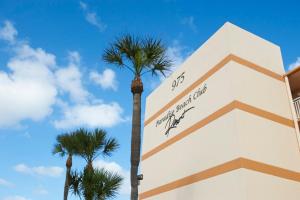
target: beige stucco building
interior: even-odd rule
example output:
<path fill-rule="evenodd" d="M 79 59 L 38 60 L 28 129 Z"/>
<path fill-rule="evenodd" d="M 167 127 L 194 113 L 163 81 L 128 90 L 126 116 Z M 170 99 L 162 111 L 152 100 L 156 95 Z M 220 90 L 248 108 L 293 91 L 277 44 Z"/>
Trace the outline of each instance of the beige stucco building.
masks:
<path fill-rule="evenodd" d="M 147 97 L 144 127 L 144 134 L 141 172 L 145 178 L 140 182 L 139 193 L 139 198 L 150 200 L 218 200 L 222 199 L 239 200 L 287 200 L 295 200 L 300 198 L 300 151 L 299 147 L 300 89 L 300 68 L 286 74 L 283 65 L 280 48 L 276 45 L 242 29 L 230 23 L 226 23 L 197 50 L 169 77 L 154 91 Z"/>

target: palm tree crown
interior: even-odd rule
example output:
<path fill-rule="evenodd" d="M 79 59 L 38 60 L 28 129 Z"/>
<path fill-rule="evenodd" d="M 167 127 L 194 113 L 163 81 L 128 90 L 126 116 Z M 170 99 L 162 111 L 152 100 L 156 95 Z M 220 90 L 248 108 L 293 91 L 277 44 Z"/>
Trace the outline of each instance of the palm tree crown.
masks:
<path fill-rule="evenodd" d="M 126 35 L 118 39 L 107 49 L 105 51 L 103 57 L 104 60 L 109 63 L 114 64 L 120 67 L 124 67 L 128 69 L 133 73 L 135 77 L 139 77 L 148 72 L 152 72 L 153 75 L 157 75 L 158 72 L 163 74 L 171 66 L 171 62 L 166 56 L 166 48 L 162 44 L 160 40 L 156 40 L 151 38 L 143 39 L 143 40 L 130 35 Z"/>
<path fill-rule="evenodd" d="M 66 133 L 64 134 L 58 135 L 56 138 L 57 143 L 54 146 L 52 153 L 54 154 L 58 154 L 62 157 L 66 156 L 67 155 L 72 155 L 76 154 L 77 150 L 76 140 L 74 136 L 74 133 L 69 133 L 71 134 Z"/>
<path fill-rule="evenodd" d="M 95 129 L 94 131 L 90 131 L 85 129 L 80 129 L 76 131 L 74 133 L 76 136 L 78 148 L 78 155 L 82 157 L 87 163 L 87 167 L 92 167 L 92 163 L 95 159 L 97 157 L 100 155 L 106 156 L 110 156 L 112 152 L 116 150 L 119 146 L 115 138 L 107 138 L 107 132 L 101 129 Z"/>

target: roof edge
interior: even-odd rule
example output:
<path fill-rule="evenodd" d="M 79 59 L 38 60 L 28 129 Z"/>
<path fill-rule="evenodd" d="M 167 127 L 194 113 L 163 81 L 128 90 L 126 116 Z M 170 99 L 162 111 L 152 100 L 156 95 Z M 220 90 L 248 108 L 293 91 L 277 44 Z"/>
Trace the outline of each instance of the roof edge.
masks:
<path fill-rule="evenodd" d="M 299 71 L 300 71 L 300 66 L 297 67 L 287 72 L 286 73 L 285 75 L 284 73 L 284 77 L 287 76 L 291 75 Z"/>

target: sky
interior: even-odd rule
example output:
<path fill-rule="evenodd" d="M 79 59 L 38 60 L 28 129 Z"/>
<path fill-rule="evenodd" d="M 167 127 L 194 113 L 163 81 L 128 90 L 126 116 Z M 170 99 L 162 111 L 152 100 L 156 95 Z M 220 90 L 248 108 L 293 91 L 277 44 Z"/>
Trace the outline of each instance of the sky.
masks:
<path fill-rule="evenodd" d="M 282 47 L 281 48 L 285 69 L 289 70 L 300 65 L 300 28 L 299 1 L 258 1 L 254 0 L 236 1 L 215 1 L 153 0 L 149 1 L 83 0 L 52 0 L 46 1 L 34 0 L 0 0 L 0 156 L 1 160 L 0 171 L 0 200 L 50 200 L 62 198 L 65 173 L 65 159 L 51 154 L 57 135 L 75 130 L 81 127 L 90 129 L 99 128 L 105 129 L 110 137 L 114 137 L 120 142 L 120 148 L 109 158 L 99 156 L 94 163 L 94 167 L 103 167 L 121 174 L 125 179 L 116 199 L 121 200 L 129 199 L 130 139 L 131 130 L 132 96 L 130 88 L 132 73 L 107 64 L 101 59 L 104 49 L 119 36 L 129 33 L 141 37 L 161 38 L 167 49 L 167 54 L 174 64 L 173 69 L 177 67 L 227 21 L 239 26 Z M 161 83 L 161 77 L 152 77 L 146 74 L 143 78 L 144 90 L 142 98 L 142 121 L 144 114 L 145 97 Z M 81 159 L 75 158 L 73 164 L 75 169 L 81 169 L 84 164 Z M 71 199 L 78 199 L 71 195 Z"/>

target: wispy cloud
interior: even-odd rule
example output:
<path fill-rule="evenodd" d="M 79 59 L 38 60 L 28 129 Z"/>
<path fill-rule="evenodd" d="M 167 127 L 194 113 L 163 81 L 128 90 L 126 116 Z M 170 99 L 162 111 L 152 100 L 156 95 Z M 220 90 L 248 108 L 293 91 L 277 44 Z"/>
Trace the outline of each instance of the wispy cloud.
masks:
<path fill-rule="evenodd" d="M 15 186 L 14 185 L 14 184 L 4 179 L 0 178 L 0 186 L 11 187 Z"/>
<path fill-rule="evenodd" d="M 300 66 L 300 57 L 297 57 L 296 61 L 290 64 L 288 70 L 291 70 L 299 66 Z"/>
<path fill-rule="evenodd" d="M 190 54 L 191 52 L 187 47 L 183 45 L 177 40 L 173 40 L 173 41 L 169 47 L 168 45 L 167 51 L 167 53 L 166 51 L 168 57 L 172 62 L 172 66 L 167 74 L 167 76 L 168 76 L 176 70 L 185 60 Z"/>
<path fill-rule="evenodd" d="M 30 133 L 26 131 L 26 132 L 23 133 L 22 136 L 28 139 L 32 138 L 31 137 L 31 134 Z"/>
<path fill-rule="evenodd" d="M 64 170 L 62 167 L 52 166 L 47 167 L 45 166 L 40 166 L 32 167 L 28 166 L 25 164 L 19 164 L 15 166 L 14 165 L 14 170 L 20 173 L 32 175 L 44 176 L 55 177 L 60 177 Z"/>
<path fill-rule="evenodd" d="M 22 196 L 16 195 L 14 196 L 8 196 L 3 198 L 3 200 L 30 200 L 27 198 Z"/>
<path fill-rule="evenodd" d="M 182 19 L 181 18 L 181 22 L 180 20 L 181 24 L 185 25 L 190 28 L 193 32 L 197 32 L 197 27 L 195 23 L 194 17 L 192 16 L 188 16 L 190 17 L 186 17 Z"/>
<path fill-rule="evenodd" d="M 81 1 L 79 3 L 80 7 L 84 10 L 87 10 L 88 9 L 88 5 L 85 3 Z"/>
<path fill-rule="evenodd" d="M 99 16 L 98 16 L 96 12 L 90 10 L 90 9 L 87 3 L 86 3 L 82 1 L 79 2 L 79 3 L 82 10 L 83 10 L 85 17 L 85 18 L 87 21 L 88 22 L 92 25 L 96 26 L 99 30 L 99 31 L 104 32 L 107 27 L 107 25 L 103 22 L 102 21 Z"/>
<path fill-rule="evenodd" d="M 12 22 L 11 22 L 7 20 L 2 24 L 5 24 L 1 27 L 0 28 L 0 39 L 4 40 L 10 43 L 15 43 L 16 39 L 16 37 L 18 33 L 14 26 L 13 26 Z"/>
<path fill-rule="evenodd" d="M 50 193 L 45 189 L 42 187 L 40 186 L 38 187 L 35 189 L 34 189 L 33 193 L 37 195 L 46 195 Z"/>
<path fill-rule="evenodd" d="M 159 84 L 173 73 L 185 60 L 191 53 L 191 50 L 187 47 L 181 44 L 179 40 L 173 40 L 172 42 L 167 48 L 166 54 L 168 58 L 172 61 L 172 66 L 168 69 L 170 70 L 166 71 L 165 76 L 161 75 L 159 77 L 159 81 L 151 79 L 150 84 L 150 89 L 155 89 Z"/>
<path fill-rule="evenodd" d="M 90 73 L 90 79 L 95 83 L 101 87 L 103 89 L 111 89 L 115 91 L 117 90 L 117 86 L 118 84 L 116 79 L 116 75 L 114 71 L 110 69 L 106 69 L 101 73 L 97 73 L 99 72 L 94 71 Z"/>

